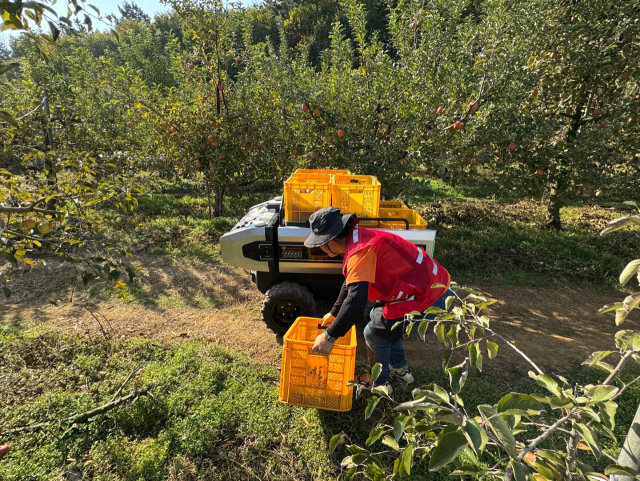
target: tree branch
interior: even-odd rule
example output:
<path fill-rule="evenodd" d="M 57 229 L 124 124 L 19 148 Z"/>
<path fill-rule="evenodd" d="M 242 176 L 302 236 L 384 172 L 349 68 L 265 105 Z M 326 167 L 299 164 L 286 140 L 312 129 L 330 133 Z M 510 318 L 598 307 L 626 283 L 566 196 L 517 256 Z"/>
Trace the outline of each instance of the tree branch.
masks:
<path fill-rule="evenodd" d="M 523 449 L 519 454 L 517 460 L 522 461 L 527 453 L 531 452 L 535 450 L 537 446 L 545 440 L 563 424 L 569 421 L 576 416 L 573 411 L 564 417 L 559 419 L 544 432 L 539 436 L 531 441 L 528 446 Z"/>
<path fill-rule="evenodd" d="M 89 411 L 66 418 L 59 422 L 72 424 L 85 423 L 95 416 L 109 412 L 119 406 L 142 396 L 151 395 L 150 391 L 153 387 L 153 384 L 152 384 L 140 390 L 135 390 L 128 395 Z M 54 421 L 49 421 L 37 424 L 15 429 L 8 431 L 9 434 L 42 428 L 49 425 Z"/>

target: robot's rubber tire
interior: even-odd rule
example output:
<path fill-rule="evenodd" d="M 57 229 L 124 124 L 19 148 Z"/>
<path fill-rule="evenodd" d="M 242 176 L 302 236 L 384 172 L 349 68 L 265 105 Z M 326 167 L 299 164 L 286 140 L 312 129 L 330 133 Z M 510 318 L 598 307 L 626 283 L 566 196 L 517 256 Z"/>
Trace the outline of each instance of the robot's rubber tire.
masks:
<path fill-rule="evenodd" d="M 297 317 L 315 317 L 316 307 L 315 299 L 309 290 L 305 287 L 297 283 L 288 281 L 284 281 L 273 286 L 266 292 L 261 309 L 261 313 L 263 320 L 268 327 L 277 334 L 284 335 L 291 326 Z"/>

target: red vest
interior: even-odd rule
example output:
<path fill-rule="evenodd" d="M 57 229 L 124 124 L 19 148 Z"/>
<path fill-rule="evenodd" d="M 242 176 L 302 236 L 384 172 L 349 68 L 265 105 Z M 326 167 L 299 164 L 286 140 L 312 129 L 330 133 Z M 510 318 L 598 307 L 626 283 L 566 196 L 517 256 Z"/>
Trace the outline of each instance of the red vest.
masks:
<path fill-rule="evenodd" d="M 351 234 L 347 237 L 343 265 L 343 271 L 346 278 L 349 258 L 355 253 L 366 247 L 374 245 L 377 249 L 377 259 L 375 275 L 375 282 L 369 285 L 368 300 L 384 302 L 383 316 L 387 319 L 396 319 L 414 311 L 424 311 L 446 292 L 450 283 L 449 273 L 426 254 L 424 250 L 392 233 L 359 227 L 355 227 Z M 444 284 L 445 288 L 431 288 L 434 283 Z"/>

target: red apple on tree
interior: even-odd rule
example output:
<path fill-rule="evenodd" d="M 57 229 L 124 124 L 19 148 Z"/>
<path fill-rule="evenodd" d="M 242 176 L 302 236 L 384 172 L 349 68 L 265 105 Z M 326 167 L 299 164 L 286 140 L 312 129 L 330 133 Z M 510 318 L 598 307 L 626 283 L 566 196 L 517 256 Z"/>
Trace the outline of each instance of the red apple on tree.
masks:
<path fill-rule="evenodd" d="M 460 121 L 455 121 L 457 122 L 454 122 L 453 128 L 457 130 L 461 129 L 462 125 Z"/>
<path fill-rule="evenodd" d="M 219 145 L 217 141 L 214 140 L 212 143 L 213 148 L 214 147 L 218 147 L 218 145 Z"/>
<path fill-rule="evenodd" d="M 533 97 L 537 97 L 539 92 L 537 89 L 533 89 L 531 93 L 531 94 Z"/>
<path fill-rule="evenodd" d="M 199 159 L 201 156 L 200 152 L 196 152 L 195 154 L 194 152 L 194 157 L 197 159 Z"/>
<path fill-rule="evenodd" d="M 557 58 L 557 54 L 554 52 L 553 52 L 549 54 L 549 56 L 552 60 Z"/>
<path fill-rule="evenodd" d="M 309 110 L 309 106 L 305 103 L 303 103 L 302 106 L 302 110 L 303 112 L 307 112 Z"/>
<path fill-rule="evenodd" d="M 476 112 L 479 108 L 479 104 L 478 101 L 475 101 L 471 106 L 471 110 L 472 112 Z"/>
<path fill-rule="evenodd" d="M 189 70 L 193 70 L 195 69 L 195 65 L 193 64 L 191 64 L 188 66 Z"/>
<path fill-rule="evenodd" d="M 444 112 L 444 108 L 441 106 L 439 106 L 437 110 L 437 114 L 440 115 L 442 115 Z"/>
<path fill-rule="evenodd" d="M 570 115 L 573 114 L 574 111 L 572 107 L 568 106 L 567 108 L 566 106 L 565 113 Z"/>
<path fill-rule="evenodd" d="M 339 129 L 337 133 L 338 136 L 343 138 L 345 133 L 343 129 Z"/>
<path fill-rule="evenodd" d="M 629 80 L 630 76 L 630 73 L 628 72 L 624 72 L 623 74 L 622 72 L 621 78 L 624 82 L 625 81 Z"/>
<path fill-rule="evenodd" d="M 222 153 L 219 157 L 224 160 L 226 158 L 226 154 Z"/>
<path fill-rule="evenodd" d="M 208 40 L 215 41 L 216 39 L 216 38 L 215 34 L 211 33 L 213 34 L 210 34 L 208 38 L 210 39 Z"/>
<path fill-rule="evenodd" d="M 544 173 L 545 172 L 541 169 L 537 169 L 535 172 L 536 175 L 543 175 Z"/>
<path fill-rule="evenodd" d="M 628 122 L 632 124 L 635 124 L 637 122 L 637 118 L 635 116 L 631 116 L 630 118 L 629 116 Z"/>
<path fill-rule="evenodd" d="M 198 162 L 195 164 L 197 169 L 200 169 L 201 168 L 201 164 L 202 163 Z"/>
<path fill-rule="evenodd" d="M 607 122 L 603 120 L 604 121 L 602 121 L 599 123 L 600 127 L 604 128 L 605 127 L 607 126 Z"/>
<path fill-rule="evenodd" d="M 426 134 L 427 136 L 431 136 L 433 134 L 432 130 L 428 130 Z"/>
<path fill-rule="evenodd" d="M 131 122 L 127 122 L 127 124 L 126 124 L 128 128 L 131 128 L 129 129 L 133 128 L 133 123 Z"/>
<path fill-rule="evenodd" d="M 517 144 L 514 142 L 509 144 L 508 149 L 511 151 L 515 151 L 517 148 Z"/>
<path fill-rule="evenodd" d="M 298 152 L 297 149 L 295 149 L 292 151 L 292 155 L 294 156 L 298 156 Z"/>
<path fill-rule="evenodd" d="M 207 138 L 207 141 L 211 143 L 213 143 L 214 139 L 215 138 L 211 135 L 210 134 Z"/>
<path fill-rule="evenodd" d="M 320 109 L 317 108 L 313 110 L 313 115 L 314 117 L 318 117 L 319 116 L 321 112 L 320 113 Z"/>
<path fill-rule="evenodd" d="M 312 152 L 311 154 L 311 158 L 315 160 L 317 158 L 318 154 L 316 152 Z"/>
<path fill-rule="evenodd" d="M 323 124 L 323 127 L 327 128 L 329 127 L 329 123 L 327 121 L 323 121 L 322 126 Z"/>
<path fill-rule="evenodd" d="M 217 122 L 215 121 L 211 121 L 210 123 L 211 127 L 215 129 L 216 127 L 217 129 Z"/>
<path fill-rule="evenodd" d="M 187 80 L 188 83 L 191 83 L 193 81 L 192 77 L 188 77 Z"/>
<path fill-rule="evenodd" d="M 594 110 L 593 115 L 596 117 L 601 116 L 603 112 L 602 109 L 598 108 Z"/>

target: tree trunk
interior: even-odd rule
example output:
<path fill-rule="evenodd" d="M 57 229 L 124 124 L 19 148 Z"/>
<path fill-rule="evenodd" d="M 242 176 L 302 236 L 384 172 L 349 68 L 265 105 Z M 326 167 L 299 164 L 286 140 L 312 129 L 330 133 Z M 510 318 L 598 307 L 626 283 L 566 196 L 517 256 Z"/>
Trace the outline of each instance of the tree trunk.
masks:
<path fill-rule="evenodd" d="M 47 123 L 44 130 L 45 134 L 44 143 L 46 152 L 53 149 L 53 137 L 51 128 L 49 123 L 51 115 L 50 111 L 48 91 L 45 87 L 44 92 L 44 109 L 47 120 Z M 53 160 L 50 156 L 46 156 L 45 161 L 45 168 L 48 186 L 53 189 L 57 182 L 57 177 L 55 171 L 55 165 Z M 46 204 L 45 208 L 48 210 L 55 210 L 56 204 L 56 199 L 51 199 Z"/>
<path fill-rule="evenodd" d="M 213 215 L 216 217 L 222 216 L 223 212 L 224 190 L 224 186 L 216 185 L 215 188 L 214 211 Z"/>
<path fill-rule="evenodd" d="M 557 176 L 549 179 L 549 198 L 547 206 L 547 215 L 546 217 L 545 228 L 560 230 L 561 228 L 561 223 L 560 210 L 564 205 L 564 190 L 563 185 Z"/>

